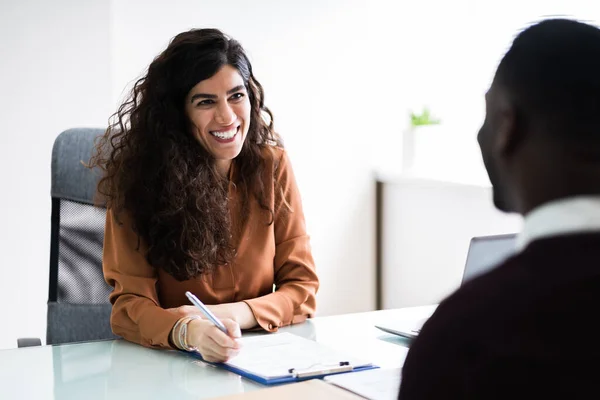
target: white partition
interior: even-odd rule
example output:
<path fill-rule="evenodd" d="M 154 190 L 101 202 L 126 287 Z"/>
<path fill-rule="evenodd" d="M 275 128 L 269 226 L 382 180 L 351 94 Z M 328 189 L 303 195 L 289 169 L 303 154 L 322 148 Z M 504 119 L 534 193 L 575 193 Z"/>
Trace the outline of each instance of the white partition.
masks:
<path fill-rule="evenodd" d="M 491 198 L 491 187 L 482 185 L 472 185 L 415 178 L 396 178 L 383 180 L 382 196 L 381 257 L 381 289 L 382 308 L 396 308 L 437 303 L 444 297 L 457 288 L 460 283 L 470 239 L 474 236 L 518 232 L 523 220 L 518 216 L 501 213 L 494 208 Z"/>

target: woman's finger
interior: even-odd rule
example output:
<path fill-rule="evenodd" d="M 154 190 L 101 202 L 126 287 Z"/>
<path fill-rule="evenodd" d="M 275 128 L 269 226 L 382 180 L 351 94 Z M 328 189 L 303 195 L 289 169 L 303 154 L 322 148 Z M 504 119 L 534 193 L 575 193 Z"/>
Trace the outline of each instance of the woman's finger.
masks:
<path fill-rule="evenodd" d="M 227 328 L 228 334 L 230 337 L 235 338 L 240 338 L 241 336 L 241 331 L 240 326 L 236 321 L 229 319 L 223 319 L 222 322 L 225 326 Z"/>
<path fill-rule="evenodd" d="M 205 360 L 211 362 L 224 362 L 230 359 L 235 356 L 239 353 L 237 350 L 222 348 L 215 344 L 215 347 L 207 347 L 202 351 L 199 352 Z"/>
<path fill-rule="evenodd" d="M 206 329 L 206 335 L 211 339 L 219 346 L 224 348 L 228 348 L 237 349 L 241 346 L 232 338 L 220 330 L 215 326 Z"/>
<path fill-rule="evenodd" d="M 221 357 L 229 359 L 239 353 L 239 348 L 232 348 L 220 346 L 218 343 L 211 338 L 206 338 L 208 339 L 206 343 L 207 347 L 209 347 L 212 352 L 217 355 Z"/>

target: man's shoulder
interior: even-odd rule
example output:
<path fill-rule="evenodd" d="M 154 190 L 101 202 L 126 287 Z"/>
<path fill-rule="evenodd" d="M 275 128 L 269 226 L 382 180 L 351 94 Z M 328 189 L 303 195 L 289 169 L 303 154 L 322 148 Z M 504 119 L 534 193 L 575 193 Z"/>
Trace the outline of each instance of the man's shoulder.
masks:
<path fill-rule="evenodd" d="M 536 387 L 537 383 L 558 377 L 566 380 L 564 372 L 558 372 L 561 365 L 569 365 L 575 360 L 570 379 L 579 379 L 586 366 L 597 360 L 600 353 L 600 347 L 596 345 L 600 330 L 600 326 L 593 317 L 600 306 L 600 269 L 600 235 L 574 236 L 540 240 L 487 273 L 467 282 L 441 303 L 410 348 L 403 370 L 404 391 L 409 394 L 422 393 L 421 376 L 434 373 L 440 389 L 431 389 L 441 396 L 446 392 L 462 393 L 470 383 L 479 384 L 485 381 L 492 386 L 480 388 L 489 392 L 478 397 L 487 398 L 491 387 L 495 385 L 499 388 Z M 577 341 L 557 341 L 557 328 L 577 329 Z"/>
<path fill-rule="evenodd" d="M 421 332 L 411 346 L 403 370 L 404 392 L 408 398 L 417 393 L 421 394 L 427 392 L 430 398 L 443 396 L 445 391 L 452 391 L 451 398 L 459 398 L 466 376 L 471 373 L 474 363 L 479 364 L 493 345 L 500 332 L 495 328 L 502 325 L 501 319 L 506 317 L 504 306 L 508 296 L 515 292 L 518 271 L 522 260 L 517 256 L 509 259 L 493 270 L 468 282 L 443 301 L 422 328 Z M 429 374 L 432 380 L 438 384 L 439 388 L 422 389 L 420 383 L 422 374 Z"/>
<path fill-rule="evenodd" d="M 586 234 L 540 240 L 531 244 L 523 251 L 511 257 L 487 273 L 467 282 L 441 303 L 431 319 L 431 324 L 443 325 L 449 328 L 455 327 L 464 332 L 465 327 L 476 329 L 502 329 L 503 324 L 525 323 L 530 316 L 532 308 L 541 311 L 553 307 L 560 301 L 578 303 L 583 301 L 577 293 L 584 290 L 600 289 L 599 283 L 600 273 L 597 266 L 600 261 L 600 235 Z"/>
<path fill-rule="evenodd" d="M 455 330 L 462 332 L 472 328 L 485 326 L 494 321 L 501 323 L 500 319 L 509 318 L 510 314 L 521 309 L 522 303 L 527 302 L 531 287 L 536 278 L 527 267 L 528 260 L 519 254 L 510 258 L 489 272 L 465 283 L 451 295 L 442 301 L 429 321 L 427 325 L 435 325 L 436 329 Z"/>

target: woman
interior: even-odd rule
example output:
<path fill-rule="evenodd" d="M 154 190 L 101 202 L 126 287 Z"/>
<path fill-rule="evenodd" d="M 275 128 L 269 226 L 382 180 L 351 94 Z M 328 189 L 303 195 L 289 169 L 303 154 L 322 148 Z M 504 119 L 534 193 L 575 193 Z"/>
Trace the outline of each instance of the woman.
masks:
<path fill-rule="evenodd" d="M 111 321 L 113 331 L 128 340 L 150 347 L 198 350 L 206 361 L 225 361 L 239 351 L 236 340 L 241 329 L 261 328 L 272 333 L 282 326 L 303 321 L 315 312 L 315 296 L 319 285 L 306 231 L 300 196 L 290 163 L 278 135 L 274 132 L 272 115 L 263 103 L 263 89 L 253 75 L 251 65 L 241 45 L 216 29 L 201 29 L 180 33 L 149 66 L 147 74 L 136 82 L 130 97 L 114 115 L 114 121 L 99 142 L 90 166 L 99 166 L 105 171 L 97 189 L 106 198 L 107 210 L 103 264 L 105 279 L 114 289 L 110 297 L 113 307 Z M 197 295 L 227 327 L 229 335 L 223 333 L 190 306 L 184 293 L 188 290 Z"/>

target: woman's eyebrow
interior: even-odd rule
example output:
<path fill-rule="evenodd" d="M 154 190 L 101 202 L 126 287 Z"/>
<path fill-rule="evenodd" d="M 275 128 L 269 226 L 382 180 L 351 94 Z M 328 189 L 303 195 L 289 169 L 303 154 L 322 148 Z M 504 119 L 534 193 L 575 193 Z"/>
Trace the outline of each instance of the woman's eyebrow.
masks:
<path fill-rule="evenodd" d="M 219 96 L 213 94 L 199 93 L 197 93 L 192 96 L 190 100 L 190 103 L 192 103 L 199 98 L 202 98 L 215 99 Z M 239 85 L 227 91 L 227 95 L 229 95 L 239 91 L 245 89 L 245 85 Z"/>

